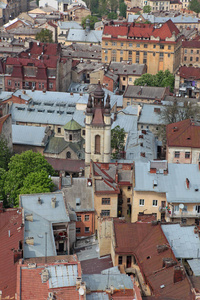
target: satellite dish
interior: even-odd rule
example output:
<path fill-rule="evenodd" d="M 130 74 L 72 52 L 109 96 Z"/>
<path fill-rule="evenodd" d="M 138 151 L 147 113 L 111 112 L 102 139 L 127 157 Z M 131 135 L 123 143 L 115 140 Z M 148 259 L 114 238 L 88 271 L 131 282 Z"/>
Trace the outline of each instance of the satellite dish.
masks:
<path fill-rule="evenodd" d="M 88 182 L 88 186 L 91 186 L 91 182 L 89 180 Z"/>
<path fill-rule="evenodd" d="M 179 208 L 182 209 L 184 208 L 184 204 L 179 204 Z"/>
<path fill-rule="evenodd" d="M 80 296 L 84 295 L 84 290 L 85 289 L 81 288 L 79 290 L 79 295 L 82 295 Z"/>

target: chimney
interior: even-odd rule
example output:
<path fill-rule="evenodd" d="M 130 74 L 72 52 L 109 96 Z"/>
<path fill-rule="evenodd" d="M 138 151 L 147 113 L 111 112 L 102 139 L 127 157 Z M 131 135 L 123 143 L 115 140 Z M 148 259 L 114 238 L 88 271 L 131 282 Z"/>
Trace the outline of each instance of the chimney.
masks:
<path fill-rule="evenodd" d="M 186 178 L 186 186 L 188 190 L 190 186 L 190 182 L 188 178 Z"/>
<path fill-rule="evenodd" d="M 168 268 L 172 266 L 177 265 L 177 262 L 172 259 L 174 258 L 163 258 L 163 269 L 164 267 Z"/>
<path fill-rule="evenodd" d="M 16 263 L 19 259 L 23 258 L 23 254 L 22 250 L 14 250 L 14 263 Z"/>
<path fill-rule="evenodd" d="M 55 208 L 56 206 L 56 197 L 52 197 L 54 198 L 51 198 L 51 204 L 52 208 Z"/>
<path fill-rule="evenodd" d="M 175 266 L 174 269 L 174 283 L 176 283 L 182 281 L 185 277 L 184 271 L 182 266 Z"/>
<path fill-rule="evenodd" d="M 43 269 L 45 270 L 42 270 L 41 277 L 42 283 L 44 283 L 48 281 L 49 279 L 49 271 L 47 269 Z"/>
<path fill-rule="evenodd" d="M 169 249 L 168 245 L 164 244 L 162 245 L 157 245 L 157 252 L 160 253 L 161 253 Z"/>
<path fill-rule="evenodd" d="M 29 221 L 33 222 L 33 214 L 27 214 L 25 217 L 26 222 L 27 221 Z"/>
<path fill-rule="evenodd" d="M 59 177 L 59 190 L 61 190 L 62 186 L 62 174 L 60 174 Z"/>
<path fill-rule="evenodd" d="M 42 201 L 40 197 L 38 197 L 38 204 L 42 205 Z"/>
<path fill-rule="evenodd" d="M 81 277 L 77 277 L 76 282 L 76 289 L 78 290 L 80 288 L 82 280 Z"/>
<path fill-rule="evenodd" d="M 3 203 L 3 201 L 0 201 L 0 213 L 4 212 Z"/>
<path fill-rule="evenodd" d="M 116 168 L 115 181 L 117 184 L 118 182 L 119 177 L 118 173 L 118 169 Z"/>
<path fill-rule="evenodd" d="M 145 134 L 146 136 L 146 130 L 142 130 L 142 134 Z"/>
<path fill-rule="evenodd" d="M 140 155 L 141 157 L 145 157 L 145 152 L 141 152 Z"/>

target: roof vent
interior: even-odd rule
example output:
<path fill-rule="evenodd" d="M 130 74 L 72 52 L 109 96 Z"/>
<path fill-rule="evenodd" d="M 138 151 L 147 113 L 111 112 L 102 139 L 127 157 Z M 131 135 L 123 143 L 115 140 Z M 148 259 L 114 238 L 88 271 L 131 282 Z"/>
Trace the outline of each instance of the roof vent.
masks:
<path fill-rule="evenodd" d="M 81 201 L 80 198 L 76 198 L 76 206 L 80 206 L 81 205 Z"/>
<path fill-rule="evenodd" d="M 168 250 L 169 246 L 168 248 L 168 245 L 164 244 L 165 245 L 157 245 L 157 252 L 160 253 L 164 252 L 164 251 Z"/>
<path fill-rule="evenodd" d="M 28 263 L 28 269 L 32 269 L 37 267 L 37 264 L 35 263 Z"/>
<path fill-rule="evenodd" d="M 173 266 L 177 264 L 177 262 L 172 259 L 174 258 L 163 258 L 163 267 L 167 267 L 166 268 Z"/>
<path fill-rule="evenodd" d="M 42 205 L 42 200 L 39 196 L 38 199 L 38 204 Z"/>
<path fill-rule="evenodd" d="M 47 269 L 43 269 L 45 270 L 42 270 L 41 276 L 42 282 L 43 283 L 47 282 L 49 279 L 49 271 Z"/>
<path fill-rule="evenodd" d="M 27 237 L 26 240 L 26 244 L 29 245 L 34 245 L 34 237 Z"/>
<path fill-rule="evenodd" d="M 157 180 L 154 179 L 153 182 L 153 187 L 156 187 L 158 184 Z"/>
<path fill-rule="evenodd" d="M 51 198 L 51 204 L 52 208 L 55 208 L 56 206 L 56 197 L 52 197 L 54 198 Z"/>

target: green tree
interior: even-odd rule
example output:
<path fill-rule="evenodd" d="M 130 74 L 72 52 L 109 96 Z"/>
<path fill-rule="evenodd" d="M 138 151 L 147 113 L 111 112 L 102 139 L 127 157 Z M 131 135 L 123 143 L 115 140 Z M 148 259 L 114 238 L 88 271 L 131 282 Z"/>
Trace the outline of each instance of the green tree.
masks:
<path fill-rule="evenodd" d="M 115 159 L 119 158 L 120 151 L 123 151 L 125 139 L 125 134 L 126 136 L 124 129 L 119 126 L 117 126 L 111 130 L 111 147 L 113 151 L 112 156 L 113 159 Z"/>
<path fill-rule="evenodd" d="M 43 42 L 52 43 L 53 41 L 52 35 L 53 37 L 53 35 L 51 31 L 47 29 L 43 29 L 38 33 L 36 35 L 36 40 L 41 41 L 39 42 Z"/>
<path fill-rule="evenodd" d="M 119 4 L 119 8 L 120 14 L 119 15 L 124 17 L 125 19 L 126 17 L 126 13 L 127 5 L 123 2 Z"/>
<path fill-rule="evenodd" d="M 12 157 L 8 166 L 8 170 L 5 175 L 4 180 L 4 187 L 3 189 L 7 198 L 7 205 L 14 206 L 18 206 L 19 202 L 19 194 L 26 191 L 26 193 L 35 193 L 39 191 L 42 192 L 48 192 L 52 191 L 52 185 L 50 180 L 48 176 L 54 174 L 54 170 L 51 166 L 40 153 L 35 153 L 30 150 L 22 153 L 23 154 L 17 154 Z M 40 179 L 40 183 L 36 179 L 37 174 Z M 42 175 L 45 178 L 42 181 Z"/>
<path fill-rule="evenodd" d="M 150 13 L 151 11 L 151 6 L 149 5 L 147 5 L 143 7 L 143 13 Z"/>
<path fill-rule="evenodd" d="M 144 74 L 139 78 L 135 80 L 134 85 L 139 85 L 144 86 L 144 85 L 148 86 L 165 87 L 169 86 L 170 87 L 170 91 L 173 92 L 174 86 L 174 75 L 168 70 L 164 71 L 166 72 L 160 71 L 155 75 L 149 74 L 148 73 Z"/>
<path fill-rule="evenodd" d="M 81 24 L 84 29 L 86 28 L 86 20 L 89 19 L 90 21 L 90 29 L 94 29 L 94 26 L 97 21 L 98 23 L 98 18 L 95 16 L 88 15 L 87 17 L 86 15 L 86 17 L 82 19 L 82 23 Z"/>
<path fill-rule="evenodd" d="M 2 137 L 0 137 L 0 168 L 2 168 L 6 170 L 8 169 L 8 164 L 12 155 L 12 153 L 10 149 L 8 147 L 7 141 Z"/>
<path fill-rule="evenodd" d="M 200 13 L 200 2 L 197 0 L 191 0 L 189 3 L 189 4 L 188 8 L 193 11 L 197 13 Z"/>
<path fill-rule="evenodd" d="M 113 12 L 110 12 L 107 16 L 108 19 L 112 20 L 116 20 L 118 16 L 117 13 Z"/>

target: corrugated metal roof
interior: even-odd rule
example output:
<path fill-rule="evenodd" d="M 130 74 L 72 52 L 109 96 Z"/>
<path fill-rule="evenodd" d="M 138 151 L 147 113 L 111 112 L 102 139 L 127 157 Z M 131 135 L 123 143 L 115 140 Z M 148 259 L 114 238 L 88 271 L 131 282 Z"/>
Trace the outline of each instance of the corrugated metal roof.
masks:
<path fill-rule="evenodd" d="M 169 243 L 170 244 L 176 258 L 196 258 L 200 257 L 200 240 L 198 234 L 194 234 L 194 227 L 196 226 L 182 226 L 181 228 L 180 224 L 169 224 L 165 225 L 161 225 L 163 231 Z"/>
<path fill-rule="evenodd" d="M 78 269 L 77 265 L 55 265 L 53 266 L 48 266 L 46 269 L 48 270 L 50 274 L 49 283 L 49 288 L 69 287 L 77 285 L 76 284 L 76 280 L 78 275 Z"/>
<path fill-rule="evenodd" d="M 95 292 L 87 295 L 86 296 L 86 300 L 109 300 L 109 298 L 108 294 L 104 293 L 106 292 L 102 293 Z"/>
<path fill-rule="evenodd" d="M 44 146 L 43 140 L 45 136 L 45 132 L 46 128 L 44 127 L 29 126 L 19 125 L 12 125 L 12 138 L 13 144 L 20 144 L 36 146 Z"/>
<path fill-rule="evenodd" d="M 190 266 L 190 267 L 192 270 L 195 276 L 200 276 L 200 259 L 193 259 L 191 260 L 187 260 L 187 261 Z"/>
<path fill-rule="evenodd" d="M 111 129 L 113 129 L 117 126 L 119 126 L 124 129 L 127 134 L 130 130 L 138 131 L 137 130 L 137 117 L 136 115 L 132 115 L 122 114 L 119 113 L 118 112 L 116 121 L 113 122 Z M 113 114 L 112 117 L 113 119 Z"/>
<path fill-rule="evenodd" d="M 62 31 L 62 29 L 66 30 L 71 29 L 82 29 L 82 26 L 76 22 L 74 21 L 66 22 L 58 21 L 58 26 Z"/>
<path fill-rule="evenodd" d="M 70 29 L 67 36 L 66 41 L 75 42 L 84 42 L 97 43 L 101 43 L 102 41 L 102 35 L 103 31 L 101 30 L 90 30 L 88 33 L 86 30 L 82 29 Z"/>
<path fill-rule="evenodd" d="M 150 125 L 150 124 L 154 125 L 165 124 L 163 118 L 162 118 L 160 113 L 154 111 L 154 108 L 159 108 L 161 111 L 165 108 L 160 105 L 154 105 L 144 104 L 142 109 L 141 114 L 139 119 L 138 124 L 146 124 Z"/>

